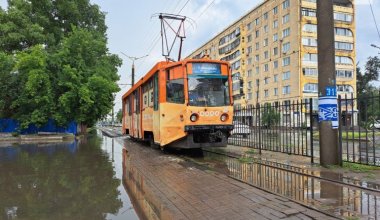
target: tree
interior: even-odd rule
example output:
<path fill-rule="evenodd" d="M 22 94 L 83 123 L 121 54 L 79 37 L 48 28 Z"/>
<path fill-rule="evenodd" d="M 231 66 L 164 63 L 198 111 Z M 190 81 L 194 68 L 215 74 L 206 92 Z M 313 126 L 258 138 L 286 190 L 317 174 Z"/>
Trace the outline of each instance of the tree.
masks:
<path fill-rule="evenodd" d="M 119 88 L 116 82 L 119 78 L 117 74 L 117 66 L 121 66 L 121 61 L 117 56 L 109 54 L 106 47 L 106 42 L 105 38 L 97 33 L 83 29 L 78 29 L 74 28 L 73 32 L 67 37 L 63 41 L 57 52 L 53 55 L 52 62 L 56 71 L 55 87 L 56 89 L 55 98 L 58 102 L 57 104 L 56 113 L 54 117 L 59 123 L 64 124 L 71 120 L 74 120 L 86 126 L 92 125 L 99 119 L 105 116 L 111 110 L 113 102 L 113 93 L 119 92 Z"/>
<path fill-rule="evenodd" d="M 379 76 L 380 68 L 380 59 L 376 56 L 374 57 L 369 57 L 367 62 L 365 66 L 365 71 L 363 74 L 362 72 L 360 68 L 361 67 L 357 67 L 357 92 L 358 96 L 368 95 L 375 88 L 370 84 L 373 80 L 374 81 L 378 80 Z"/>
<path fill-rule="evenodd" d="M 91 4 L 89 0 L 8 0 L 8 10 L 0 9 L 0 52 L 0 74 L 2 94 L 0 94 L 0 117 L 4 117 L 18 119 L 24 128 L 33 123 L 40 126 L 50 118 L 54 118 L 59 125 L 64 125 L 73 120 L 86 126 L 91 125 L 108 113 L 112 107 L 113 101 L 113 94 L 120 91 L 116 83 L 119 79 L 117 68 L 122 64 L 119 57 L 108 52 L 107 45 L 105 15 L 96 4 Z"/>
<path fill-rule="evenodd" d="M 8 118 L 12 116 L 14 111 L 11 107 L 12 103 L 17 97 L 19 93 L 16 86 L 15 86 L 17 82 L 17 77 L 12 70 L 15 64 L 15 60 L 14 57 L 3 52 L 0 52 L 0 92 L 0 118 Z"/>
<path fill-rule="evenodd" d="M 40 46 L 35 46 L 24 52 L 18 53 L 16 59 L 15 74 L 18 75 L 19 91 L 19 96 L 12 104 L 12 108 L 16 110 L 15 116 L 14 118 L 21 122 L 21 128 L 27 128 L 31 123 L 39 127 L 47 123 L 48 119 L 51 117 L 54 107 L 51 84 L 47 70 L 47 52 Z"/>
<path fill-rule="evenodd" d="M 270 128 L 274 125 L 278 124 L 280 120 L 280 113 L 276 111 L 277 110 L 270 105 L 271 104 L 267 104 L 263 106 L 265 107 L 260 110 L 263 111 L 261 116 L 263 125 L 264 126 L 268 128 Z"/>
<path fill-rule="evenodd" d="M 117 122 L 121 123 L 122 121 L 122 109 L 119 109 L 116 115 Z"/>

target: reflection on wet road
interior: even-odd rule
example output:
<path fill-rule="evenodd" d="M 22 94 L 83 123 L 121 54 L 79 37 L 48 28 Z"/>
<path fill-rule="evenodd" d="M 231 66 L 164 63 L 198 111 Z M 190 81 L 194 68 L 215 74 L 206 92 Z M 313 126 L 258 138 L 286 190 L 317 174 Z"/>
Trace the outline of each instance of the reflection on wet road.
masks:
<path fill-rule="evenodd" d="M 116 153 L 121 155 L 122 146 L 113 142 L 108 138 L 101 138 L 95 134 L 86 139 L 69 143 L 47 144 L 34 144 L 0 147 L 0 219 L 129 219 L 138 219 L 120 180 L 122 176 L 121 161 L 121 156 L 115 157 Z"/>
<path fill-rule="evenodd" d="M 380 219 L 380 193 L 376 192 L 371 192 L 352 187 L 323 180 L 283 169 L 279 169 L 252 161 L 241 161 L 237 159 L 224 156 L 208 152 L 203 152 L 203 156 L 194 158 L 198 163 L 202 163 L 216 170 L 239 180 L 266 190 L 292 199 L 338 216 L 356 216 L 366 219 Z M 320 172 L 318 176 L 329 179 L 341 179 L 337 174 L 326 172 Z"/>

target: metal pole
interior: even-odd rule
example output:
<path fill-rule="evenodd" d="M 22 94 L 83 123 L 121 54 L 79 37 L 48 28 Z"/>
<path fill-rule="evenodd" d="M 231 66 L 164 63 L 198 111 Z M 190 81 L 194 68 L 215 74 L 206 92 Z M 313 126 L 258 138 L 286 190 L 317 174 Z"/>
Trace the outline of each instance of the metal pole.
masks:
<path fill-rule="evenodd" d="M 334 29 L 333 6 L 333 0 L 324 0 L 322 1 L 317 1 L 317 17 L 318 23 L 317 27 L 318 31 L 318 66 L 319 72 L 318 81 L 319 97 L 327 97 L 326 91 L 327 87 L 332 87 L 336 86 L 335 63 Z M 338 129 L 332 129 L 331 121 L 319 121 L 320 139 L 320 162 L 322 166 L 331 165 L 339 165 L 338 144 Z"/>
<path fill-rule="evenodd" d="M 132 83 L 131 81 L 132 87 L 135 83 L 135 69 L 134 62 L 133 60 L 132 69 Z"/>

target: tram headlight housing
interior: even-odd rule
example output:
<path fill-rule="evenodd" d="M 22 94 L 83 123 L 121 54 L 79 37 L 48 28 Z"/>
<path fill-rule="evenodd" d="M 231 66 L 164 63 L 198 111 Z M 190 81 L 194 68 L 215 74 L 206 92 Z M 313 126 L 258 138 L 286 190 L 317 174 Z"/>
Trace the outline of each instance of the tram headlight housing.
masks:
<path fill-rule="evenodd" d="M 197 121 L 199 117 L 198 114 L 194 113 L 190 116 L 190 121 L 195 122 Z"/>
<path fill-rule="evenodd" d="M 220 118 L 221 121 L 224 122 L 228 120 L 228 114 L 225 114 L 225 113 L 221 115 Z"/>

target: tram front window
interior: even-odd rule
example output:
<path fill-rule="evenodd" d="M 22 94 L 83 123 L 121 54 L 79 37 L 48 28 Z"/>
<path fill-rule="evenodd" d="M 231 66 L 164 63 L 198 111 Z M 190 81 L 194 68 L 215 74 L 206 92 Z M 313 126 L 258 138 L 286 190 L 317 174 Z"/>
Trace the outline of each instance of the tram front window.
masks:
<path fill-rule="evenodd" d="M 230 105 L 229 91 L 228 78 L 217 78 L 195 77 L 188 77 L 189 101 L 189 106 L 208 106 L 213 107 Z"/>

